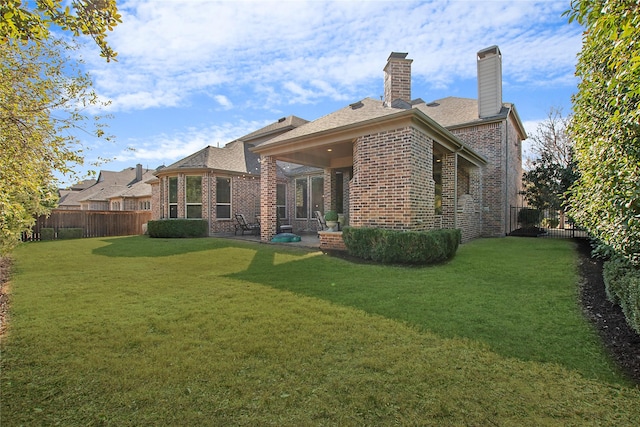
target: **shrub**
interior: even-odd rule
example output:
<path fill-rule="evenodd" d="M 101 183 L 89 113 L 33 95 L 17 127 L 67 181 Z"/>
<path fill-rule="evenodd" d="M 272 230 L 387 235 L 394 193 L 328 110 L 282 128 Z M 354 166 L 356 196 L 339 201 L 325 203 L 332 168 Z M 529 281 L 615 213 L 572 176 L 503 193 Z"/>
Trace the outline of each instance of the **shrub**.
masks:
<path fill-rule="evenodd" d="M 45 241 L 50 240 L 54 240 L 55 238 L 55 233 L 54 228 L 42 228 L 40 231 L 40 240 Z"/>
<path fill-rule="evenodd" d="M 330 210 L 331 211 L 327 211 L 324 216 L 326 221 L 337 221 L 338 219 L 338 215 L 336 211 Z"/>
<path fill-rule="evenodd" d="M 610 301 L 621 306 L 628 324 L 640 335 L 640 268 L 635 267 L 626 259 L 619 255 L 614 255 L 612 258 L 604 263 L 603 272 L 606 293 Z"/>
<path fill-rule="evenodd" d="M 159 238 L 177 238 L 200 237 L 206 237 L 208 234 L 208 223 L 206 220 L 190 219 L 167 219 L 163 220 L 159 220 L 149 221 L 147 227 L 148 233 L 150 237 Z"/>
<path fill-rule="evenodd" d="M 542 216 L 542 211 L 537 209 L 529 208 L 522 208 L 518 213 L 518 221 L 523 227 L 527 227 L 534 226 L 540 223 Z"/>
<path fill-rule="evenodd" d="M 66 239 L 73 239 L 82 238 L 84 234 L 84 229 L 82 228 L 59 228 L 57 234 L 57 238 L 61 240 Z"/>
<path fill-rule="evenodd" d="M 350 255 L 383 263 L 420 264 L 429 264 L 441 262 L 452 258 L 456 253 L 461 237 L 461 232 L 457 229 L 447 229 L 415 232 L 387 230 L 372 228 L 358 228 L 346 227 L 343 231 L 343 240 Z"/>
<path fill-rule="evenodd" d="M 542 227 L 547 228 L 557 228 L 559 224 L 559 220 L 554 218 L 544 218 L 541 223 Z"/>

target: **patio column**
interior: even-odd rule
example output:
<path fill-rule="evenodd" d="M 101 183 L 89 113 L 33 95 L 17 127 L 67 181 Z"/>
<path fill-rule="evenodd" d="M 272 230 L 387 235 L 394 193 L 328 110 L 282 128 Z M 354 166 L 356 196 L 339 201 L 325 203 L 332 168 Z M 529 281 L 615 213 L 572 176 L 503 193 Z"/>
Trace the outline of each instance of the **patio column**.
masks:
<path fill-rule="evenodd" d="M 442 228 L 456 228 L 457 191 L 456 179 L 457 175 L 457 153 L 447 153 L 442 156 Z"/>
<path fill-rule="evenodd" d="M 270 241 L 272 237 L 276 234 L 277 223 L 276 210 L 276 192 L 277 188 L 276 163 L 276 159 L 271 156 L 261 156 L 260 202 L 260 216 L 261 228 L 260 235 L 262 241 Z"/>
<path fill-rule="evenodd" d="M 336 170 L 329 168 L 324 169 L 323 183 L 324 187 L 323 192 L 324 198 L 323 202 L 324 208 L 325 213 L 330 210 L 336 210 Z"/>

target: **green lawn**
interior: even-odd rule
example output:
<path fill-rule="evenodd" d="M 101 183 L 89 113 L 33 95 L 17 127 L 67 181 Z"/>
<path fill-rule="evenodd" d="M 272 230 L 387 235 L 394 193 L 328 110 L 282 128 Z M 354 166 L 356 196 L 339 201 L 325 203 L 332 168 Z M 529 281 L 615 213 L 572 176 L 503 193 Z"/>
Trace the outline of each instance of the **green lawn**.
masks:
<path fill-rule="evenodd" d="M 483 239 L 461 246 L 455 259 L 445 265 L 415 268 L 359 264 L 293 248 L 216 239 L 158 239 L 127 237 L 22 244 L 14 253 L 9 333 L 2 339 L 0 425 L 266 425 L 293 426 L 316 425 L 640 425 L 640 388 L 624 381 L 604 353 L 595 334 L 584 319 L 577 302 L 576 258 L 571 242 L 541 239 Z"/>

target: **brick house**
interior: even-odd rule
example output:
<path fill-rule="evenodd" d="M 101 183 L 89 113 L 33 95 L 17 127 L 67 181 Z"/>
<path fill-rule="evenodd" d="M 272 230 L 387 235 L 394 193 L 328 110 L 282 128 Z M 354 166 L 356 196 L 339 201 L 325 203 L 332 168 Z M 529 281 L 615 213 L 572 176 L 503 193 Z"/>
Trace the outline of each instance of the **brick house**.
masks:
<path fill-rule="evenodd" d="M 67 210 L 89 210 L 122 211 L 151 210 L 152 187 L 146 182 L 154 177 L 152 170 L 143 168 L 139 163 L 135 168 L 131 167 L 118 172 L 102 170 L 96 180 L 86 180 L 67 189 L 59 191 L 59 200 L 57 208 Z"/>
<path fill-rule="evenodd" d="M 156 173 L 158 179 L 152 184 L 154 218 L 178 218 L 201 217 L 209 220 L 211 234 L 233 230 L 232 213 L 241 212 L 250 217 L 260 214 L 261 219 L 261 239 L 268 242 L 275 233 L 277 215 L 299 231 L 316 229 L 313 211 L 337 210 L 347 216 L 349 225 L 357 227 L 376 227 L 399 230 L 426 230 L 436 228 L 461 228 L 464 242 L 482 236 L 503 236 L 508 232 L 509 204 L 515 204 L 521 185 L 521 142 L 527 137 L 514 105 L 502 102 L 501 52 L 496 45 L 477 53 L 478 83 L 478 100 L 450 97 L 428 103 L 411 97 L 411 61 L 405 53 L 391 53 L 384 69 L 384 98 L 380 100 L 366 98 L 311 122 L 291 116 L 241 138 L 222 148 L 208 147 Z"/>

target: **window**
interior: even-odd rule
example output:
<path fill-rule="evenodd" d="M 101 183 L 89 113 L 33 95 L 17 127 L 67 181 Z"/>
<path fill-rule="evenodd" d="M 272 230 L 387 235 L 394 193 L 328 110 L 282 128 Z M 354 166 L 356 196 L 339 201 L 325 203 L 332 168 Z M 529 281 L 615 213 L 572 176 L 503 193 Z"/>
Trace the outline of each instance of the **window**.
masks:
<path fill-rule="evenodd" d="M 151 210 L 150 201 L 141 201 L 139 205 L 140 206 L 139 209 L 142 210 Z"/>
<path fill-rule="evenodd" d="M 276 193 L 276 206 L 278 218 L 283 219 L 287 219 L 286 206 L 286 184 L 277 184 Z"/>
<path fill-rule="evenodd" d="M 307 218 L 308 212 L 308 206 L 307 199 L 308 195 L 307 186 L 307 177 L 300 179 L 296 179 L 296 218 Z"/>
<path fill-rule="evenodd" d="M 202 218 L 202 176 L 186 176 L 186 218 Z"/>
<path fill-rule="evenodd" d="M 216 219 L 231 219 L 231 178 L 218 177 L 216 180 Z"/>
<path fill-rule="evenodd" d="M 297 178 L 296 181 L 296 218 L 302 219 L 313 218 L 313 212 L 316 211 L 324 212 L 324 178 L 321 176 Z"/>
<path fill-rule="evenodd" d="M 442 156 L 438 154 L 433 156 L 433 179 L 435 183 L 435 215 L 442 215 Z"/>
<path fill-rule="evenodd" d="M 324 214 L 324 178 L 320 176 L 321 177 L 311 177 L 311 195 L 312 211 L 319 211 Z M 313 213 L 311 213 L 310 217 L 313 217 Z"/>
<path fill-rule="evenodd" d="M 119 211 L 120 209 L 120 202 L 112 202 L 111 205 L 111 210 L 114 211 Z"/>
<path fill-rule="evenodd" d="M 178 177 L 169 177 L 169 192 L 168 196 L 169 200 L 169 218 L 178 218 L 178 204 L 177 206 L 178 198 Z"/>

